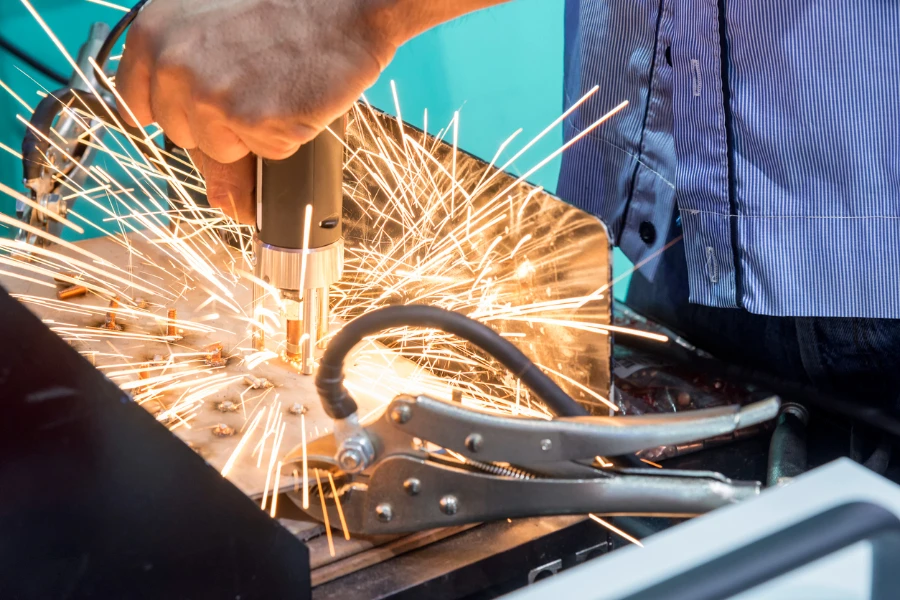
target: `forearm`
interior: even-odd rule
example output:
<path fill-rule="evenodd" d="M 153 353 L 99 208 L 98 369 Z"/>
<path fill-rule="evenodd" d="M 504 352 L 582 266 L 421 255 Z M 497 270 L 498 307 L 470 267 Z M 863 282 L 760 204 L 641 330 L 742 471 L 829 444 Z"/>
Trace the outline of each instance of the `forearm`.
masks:
<path fill-rule="evenodd" d="M 488 7 L 505 3 L 511 0 L 362 0 L 370 6 L 370 20 L 374 27 L 395 46 L 401 45 L 410 39 L 431 28 L 456 18 Z"/>

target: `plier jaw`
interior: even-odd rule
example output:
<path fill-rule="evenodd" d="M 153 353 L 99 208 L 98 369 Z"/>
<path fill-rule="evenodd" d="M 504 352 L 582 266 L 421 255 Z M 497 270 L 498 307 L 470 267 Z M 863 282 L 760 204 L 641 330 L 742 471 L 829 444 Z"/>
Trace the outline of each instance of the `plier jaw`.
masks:
<path fill-rule="evenodd" d="M 592 513 L 614 515 L 694 516 L 759 494 L 759 482 L 734 482 L 714 472 L 623 468 L 597 469 L 593 457 L 629 454 L 648 448 L 714 437 L 775 418 L 780 400 L 772 398 L 743 407 L 730 406 L 675 414 L 616 417 L 576 417 L 548 420 L 499 416 L 423 396 L 397 396 L 371 424 L 343 423 L 333 434 L 312 442 L 307 449 L 310 468 L 329 469 L 335 477 L 337 497 L 323 486 L 324 510 L 328 510 L 331 522 L 338 523 L 338 502 L 349 530 L 356 534 L 393 534 L 514 517 Z M 323 521 L 323 503 L 311 502 L 308 512 Z M 297 448 L 285 460 L 297 460 L 302 449 Z M 355 453 L 353 462 L 345 460 L 350 450 Z"/>

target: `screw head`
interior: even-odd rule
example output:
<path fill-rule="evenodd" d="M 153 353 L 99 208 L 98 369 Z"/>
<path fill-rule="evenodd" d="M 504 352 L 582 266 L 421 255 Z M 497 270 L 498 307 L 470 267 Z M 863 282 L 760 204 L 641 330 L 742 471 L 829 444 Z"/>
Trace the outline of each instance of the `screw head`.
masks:
<path fill-rule="evenodd" d="M 483 446 L 483 437 L 479 434 L 473 433 L 466 437 L 465 442 L 465 446 L 470 452 L 477 453 Z"/>
<path fill-rule="evenodd" d="M 551 450 L 552 446 L 552 441 L 549 439 L 543 439 L 540 443 L 541 450 L 545 452 Z"/>
<path fill-rule="evenodd" d="M 449 516 L 456 514 L 458 510 L 458 500 L 455 496 L 451 495 L 447 495 L 442 497 L 439 503 L 441 511 L 445 514 Z"/>
<path fill-rule="evenodd" d="M 358 468 L 362 462 L 362 457 L 360 453 L 354 449 L 350 448 L 342 449 L 337 458 L 340 465 L 343 470 L 348 472 L 352 472 Z"/>
<path fill-rule="evenodd" d="M 391 418 L 395 423 L 404 424 L 409 421 L 412 415 L 412 410 L 407 404 L 399 404 L 392 409 L 391 414 Z"/>
<path fill-rule="evenodd" d="M 393 518 L 392 508 L 390 504 L 386 503 L 380 503 L 375 509 L 376 515 L 379 521 L 384 522 L 388 522 Z"/>
<path fill-rule="evenodd" d="M 421 483 L 419 479 L 415 478 L 408 478 L 403 482 L 403 487 L 407 494 L 414 496 L 418 495 L 421 489 Z"/>

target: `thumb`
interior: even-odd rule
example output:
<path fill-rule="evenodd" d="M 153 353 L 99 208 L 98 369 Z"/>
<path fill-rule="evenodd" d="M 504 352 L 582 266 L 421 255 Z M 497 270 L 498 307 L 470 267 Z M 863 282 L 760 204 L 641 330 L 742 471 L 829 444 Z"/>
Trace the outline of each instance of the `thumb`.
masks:
<path fill-rule="evenodd" d="M 252 153 L 233 163 L 225 164 L 216 161 L 197 148 L 188 151 L 192 160 L 205 179 L 209 206 L 221 209 L 226 216 L 244 224 L 255 224 L 255 202 L 254 198 L 256 179 L 256 158 Z"/>

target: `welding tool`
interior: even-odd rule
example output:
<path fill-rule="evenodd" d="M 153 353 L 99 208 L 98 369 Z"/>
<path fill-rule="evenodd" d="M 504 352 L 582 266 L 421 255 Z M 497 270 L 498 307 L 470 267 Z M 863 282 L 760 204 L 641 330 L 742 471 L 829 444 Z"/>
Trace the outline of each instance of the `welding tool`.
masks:
<path fill-rule="evenodd" d="M 322 520 L 326 509 L 332 522 L 338 522 L 337 500 L 351 532 L 366 534 L 387 534 L 513 517 L 589 513 L 691 516 L 755 496 L 762 486 L 757 482 L 733 482 L 718 473 L 635 468 L 634 453 L 647 448 L 704 439 L 770 420 L 777 415 L 780 401 L 775 397 L 743 407 L 727 406 L 674 414 L 613 417 L 592 417 L 510 342 L 484 325 L 459 314 L 434 307 L 409 305 L 383 308 L 352 321 L 334 336 L 320 362 L 315 382 L 326 413 L 335 419 L 334 433 L 310 443 L 306 449 L 309 466 L 332 472 L 339 483 L 338 497 L 324 489 L 328 508 L 311 505 L 308 513 Z M 375 421 L 360 425 L 355 402 L 343 384 L 343 361 L 358 342 L 382 330 L 402 326 L 429 327 L 453 334 L 479 347 L 517 376 L 558 418 L 551 420 L 499 416 L 424 396 L 397 396 Z M 596 468 L 593 461 L 596 456 L 630 457 L 612 468 Z M 291 452 L 284 462 L 299 460 L 303 447 Z"/>
<path fill-rule="evenodd" d="M 107 65 L 112 49 L 148 0 L 140 0 L 112 29 L 101 21 L 91 26 L 88 38 L 79 51 L 76 63 L 78 68 L 73 72 L 67 86 L 49 93 L 36 107 L 30 120 L 31 127 L 26 130 L 22 146 L 23 185 L 31 190 L 32 199 L 42 208 L 38 210 L 17 201 L 17 218 L 30 225 L 59 237 L 61 225 L 59 221 L 48 217 L 47 212 L 65 217 L 75 200 L 75 195 L 64 198 L 64 182 L 70 191 L 83 186 L 96 151 L 87 145 L 82 138 L 87 125 L 93 128 L 91 135 L 102 140 L 105 128 L 93 126 L 102 120 L 108 125 L 121 128 L 137 140 L 142 140 L 145 134 L 139 129 L 126 125 L 117 112 L 113 95 L 102 79 L 98 79 L 91 63 L 92 58 L 102 69 Z M 46 245 L 46 239 L 22 229 L 17 233 L 17 239 L 33 245 Z M 90 113 L 92 118 L 77 118 L 70 112 L 63 111 L 68 106 Z M 146 148 L 139 144 L 141 151 L 153 158 Z M 51 136 L 57 140 L 55 146 L 50 143 Z"/>
<path fill-rule="evenodd" d="M 286 319 L 286 357 L 293 361 L 299 361 L 303 374 L 313 374 L 315 344 L 327 334 L 329 315 L 329 286 L 340 279 L 343 269 L 344 248 L 342 234 L 343 137 L 346 120 L 342 117 L 330 125 L 330 131 L 323 132 L 287 159 L 278 161 L 259 158 L 257 172 L 257 233 L 254 239 L 255 277 L 280 290 Z M 263 346 L 262 329 L 258 327 L 254 333 L 255 346 L 260 350 Z M 262 301 L 262 293 L 257 284 L 254 290 L 254 312 Z"/>

